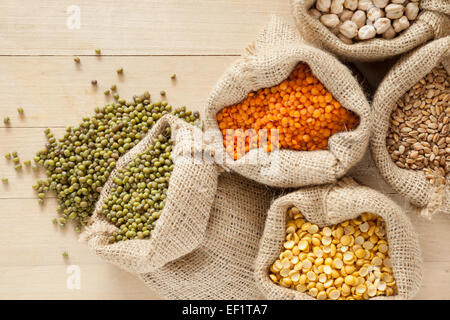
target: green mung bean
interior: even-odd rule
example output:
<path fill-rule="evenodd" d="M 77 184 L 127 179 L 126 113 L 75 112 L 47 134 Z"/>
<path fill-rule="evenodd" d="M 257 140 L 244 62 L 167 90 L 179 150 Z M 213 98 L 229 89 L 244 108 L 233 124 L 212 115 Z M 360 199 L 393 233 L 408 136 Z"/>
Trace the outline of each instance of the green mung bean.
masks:
<path fill-rule="evenodd" d="M 102 189 L 116 165 L 116 161 L 139 142 L 156 122 L 160 118 L 165 114 L 170 113 L 199 126 L 201 121 L 184 107 L 173 110 L 167 102 L 160 102 L 150 103 L 149 99 L 142 99 L 138 97 L 131 101 L 126 101 L 118 98 L 116 102 L 95 108 L 95 115 L 83 118 L 82 122 L 76 127 L 67 127 L 65 135 L 61 139 L 56 139 L 48 128 L 44 130 L 48 141 L 44 150 L 39 151 L 33 159 L 36 165 L 42 167 L 46 170 L 47 179 L 37 181 L 33 188 L 36 192 L 45 194 L 51 191 L 56 194 L 58 205 L 57 209 L 61 216 L 59 222 L 63 227 L 69 219 L 74 222 L 77 228 L 86 225 Z M 42 204 L 44 199 L 40 197 L 38 201 Z M 162 175 L 158 171 L 156 175 Z"/>
<path fill-rule="evenodd" d="M 174 167 L 171 154 L 173 142 L 170 138 L 170 128 L 167 128 L 164 135 L 159 135 L 152 143 L 146 152 L 140 154 L 124 168 L 118 171 L 118 174 L 114 180 L 115 184 L 111 189 L 111 193 L 104 203 L 101 212 L 110 222 L 117 226 L 119 230 L 113 233 L 109 240 L 110 243 L 132 239 L 144 239 L 150 237 L 155 227 L 161 211 L 164 207 L 170 176 Z"/>

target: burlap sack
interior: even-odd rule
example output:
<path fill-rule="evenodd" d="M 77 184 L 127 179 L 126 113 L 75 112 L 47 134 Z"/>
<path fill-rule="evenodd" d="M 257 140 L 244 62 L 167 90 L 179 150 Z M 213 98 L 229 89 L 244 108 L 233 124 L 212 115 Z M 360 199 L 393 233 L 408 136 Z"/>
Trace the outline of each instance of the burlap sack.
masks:
<path fill-rule="evenodd" d="M 191 253 L 167 264 L 158 270 L 140 276 L 145 282 L 149 286 L 165 299 L 261 299 L 262 297 L 257 288 L 253 277 L 254 265 L 260 239 L 263 231 L 265 218 L 272 199 L 272 192 L 266 187 L 233 173 L 224 173 L 219 176 L 217 191 L 211 211 L 204 241 L 200 247 Z"/>
<path fill-rule="evenodd" d="M 398 294 L 391 297 L 379 297 L 375 299 L 403 299 L 412 298 L 420 288 L 422 276 L 422 263 L 418 237 L 413 228 L 412 224 L 402 210 L 391 200 L 384 195 L 372 189 L 361 186 L 349 178 L 345 178 L 334 185 L 330 185 L 306 188 L 294 192 L 279 198 L 274 202 L 269 210 L 263 235 L 261 240 L 255 268 L 255 279 L 259 288 L 264 296 L 269 299 L 296 299 L 305 300 L 314 298 L 307 294 L 299 292 L 295 289 L 285 288 L 273 283 L 268 274 L 269 268 L 278 257 L 282 249 L 285 238 L 286 218 L 287 210 L 293 206 L 298 207 L 307 221 L 317 224 L 321 227 L 332 225 L 357 217 L 363 213 L 368 212 L 376 214 L 383 218 L 386 224 L 387 238 L 392 266 L 398 289 Z"/>
<path fill-rule="evenodd" d="M 211 208 L 216 192 L 218 172 L 215 164 L 176 161 L 176 156 L 181 154 L 193 145 L 193 132 L 199 129 L 172 115 L 166 115 L 161 118 L 141 142 L 118 160 L 117 166 L 104 186 L 89 225 L 79 239 L 87 242 L 91 251 L 107 261 L 114 264 L 123 269 L 136 273 L 145 273 L 161 267 L 171 261 L 183 256 L 200 246 L 203 242 Z M 147 151 L 149 146 L 157 136 L 163 132 L 167 127 L 171 127 L 171 134 L 174 141 L 174 148 L 172 152 L 175 166 L 170 178 L 165 205 L 150 239 L 120 241 L 113 244 L 108 244 L 108 237 L 118 228 L 107 221 L 105 217 L 98 213 L 108 196 L 118 169 L 123 168 L 140 153 Z"/>
<path fill-rule="evenodd" d="M 205 110 L 205 127 L 207 134 L 214 134 L 210 146 L 216 152 L 216 160 L 221 162 L 223 167 L 266 185 L 280 187 L 293 187 L 329 183 L 344 175 L 348 170 L 362 158 L 367 147 L 370 133 L 370 107 L 361 88 L 349 70 L 332 55 L 303 43 L 297 31 L 277 17 L 272 17 L 268 25 L 261 33 L 247 55 L 239 59 L 228 69 L 215 86 L 209 97 Z M 276 85 L 285 80 L 299 62 L 306 62 L 314 74 L 344 107 L 355 112 L 360 118 L 360 124 L 355 130 L 336 134 L 330 137 L 328 144 L 329 150 L 309 151 L 280 150 L 268 153 L 262 152 L 262 148 L 252 150 L 236 161 L 227 153 L 223 145 L 222 136 L 217 123 L 216 114 L 223 108 L 237 103 L 245 98 L 249 92 L 262 88 Z"/>
<path fill-rule="evenodd" d="M 390 40 L 378 38 L 367 41 L 355 43 L 350 45 L 343 42 L 317 19 L 311 16 L 308 11 L 314 4 L 316 0 L 290 0 L 292 14 L 301 33 L 308 41 L 320 47 L 322 47 L 351 61 L 373 61 L 386 59 L 407 52 L 420 45 L 432 39 L 436 39 L 450 34 L 450 2 L 447 0 L 421 0 L 420 3 L 421 12 L 416 21 L 414 21 L 408 29 L 400 35 Z"/>
<path fill-rule="evenodd" d="M 371 140 L 371 153 L 378 170 L 385 180 L 395 191 L 404 196 L 415 205 L 419 207 L 419 213 L 424 216 L 429 217 L 438 212 L 450 213 L 450 182 L 447 176 L 447 185 L 434 186 L 425 178 L 425 174 L 421 171 L 402 169 L 393 162 L 387 150 L 386 142 L 391 114 L 394 109 L 399 98 L 422 78 L 438 65 L 443 63 L 448 73 L 450 70 L 450 36 L 432 42 L 420 48 L 400 59 L 387 75 L 377 90 L 373 102 L 373 110 L 375 118 Z"/>

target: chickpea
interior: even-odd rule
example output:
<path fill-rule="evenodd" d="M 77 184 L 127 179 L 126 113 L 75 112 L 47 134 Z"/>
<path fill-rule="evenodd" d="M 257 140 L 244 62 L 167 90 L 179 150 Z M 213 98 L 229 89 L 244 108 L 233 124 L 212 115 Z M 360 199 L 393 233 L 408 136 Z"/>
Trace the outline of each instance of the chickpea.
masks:
<path fill-rule="evenodd" d="M 320 21 L 326 26 L 330 28 L 334 28 L 339 25 L 340 21 L 338 16 L 335 14 L 325 14 L 320 17 Z"/>
<path fill-rule="evenodd" d="M 383 8 L 384 8 L 388 5 L 389 1 L 390 0 L 373 0 L 373 4 L 377 7 L 382 9 Z"/>
<path fill-rule="evenodd" d="M 366 16 L 365 12 L 361 10 L 357 10 L 353 15 L 351 20 L 360 28 L 364 26 L 366 21 Z"/>
<path fill-rule="evenodd" d="M 344 7 L 350 10 L 355 11 L 357 9 L 358 5 L 358 0 L 345 0 L 344 5 Z"/>
<path fill-rule="evenodd" d="M 395 37 L 396 35 L 396 33 L 393 27 L 392 26 L 388 26 L 390 27 L 383 33 L 383 38 L 386 39 L 391 39 Z"/>
<path fill-rule="evenodd" d="M 396 19 L 392 24 L 393 28 L 394 28 L 395 32 L 399 33 L 404 30 L 407 29 L 410 25 L 409 21 L 406 16 L 402 16 L 400 19 Z"/>
<path fill-rule="evenodd" d="M 331 7 L 330 6 L 331 13 L 335 14 L 339 14 L 342 13 L 343 9 L 344 9 L 343 4 L 344 6 L 344 0 L 332 0 Z"/>
<path fill-rule="evenodd" d="M 330 10 L 331 4 L 331 0 L 317 0 L 316 5 L 317 10 L 318 10 L 324 13 L 328 13 Z"/>
<path fill-rule="evenodd" d="M 418 15 L 419 11 L 419 7 L 418 3 L 411 2 L 406 5 L 405 14 L 408 19 L 409 20 L 411 21 L 416 19 Z"/>
<path fill-rule="evenodd" d="M 365 11 L 366 11 L 373 6 L 372 0 L 359 0 L 358 7 L 358 9 Z"/>
<path fill-rule="evenodd" d="M 359 29 L 358 34 L 359 39 L 364 40 L 366 40 L 374 38 L 376 35 L 376 30 L 374 26 L 369 25 L 365 25 Z"/>
<path fill-rule="evenodd" d="M 349 39 L 351 39 L 355 37 L 358 33 L 358 28 L 355 22 L 348 20 L 349 21 L 345 21 L 340 27 L 340 33 L 342 34 Z"/>
<path fill-rule="evenodd" d="M 380 18 L 375 21 L 374 26 L 377 32 L 377 34 L 382 34 L 388 30 L 391 25 L 391 20 L 387 18 Z"/>
<path fill-rule="evenodd" d="M 351 19 L 353 15 L 353 11 L 346 9 L 344 9 L 342 13 L 339 16 L 341 22 L 345 22 L 346 21 L 351 20 Z"/>
<path fill-rule="evenodd" d="M 390 19 L 398 19 L 402 17 L 403 16 L 403 12 L 405 8 L 401 5 L 400 4 L 396 4 L 390 3 L 392 4 L 387 5 L 385 9 L 386 17 Z"/>
<path fill-rule="evenodd" d="M 369 9 L 367 15 L 367 19 L 371 21 L 371 22 L 375 22 L 378 19 L 383 17 L 384 16 L 384 12 L 380 9 L 376 7 L 373 7 Z"/>

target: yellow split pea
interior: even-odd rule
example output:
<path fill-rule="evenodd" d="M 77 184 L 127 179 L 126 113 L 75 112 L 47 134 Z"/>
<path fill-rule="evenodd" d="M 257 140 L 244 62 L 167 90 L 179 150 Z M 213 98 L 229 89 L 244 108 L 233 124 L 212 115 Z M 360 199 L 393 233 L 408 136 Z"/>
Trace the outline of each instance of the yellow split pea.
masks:
<path fill-rule="evenodd" d="M 388 253 L 388 246 L 385 236 L 384 222 L 376 215 L 369 213 L 363 213 L 360 217 L 329 227 L 320 228 L 315 224 L 306 221 L 298 208 L 292 207 L 288 212 L 284 250 L 270 268 L 269 277 L 274 283 L 306 293 L 320 300 L 328 299 L 337 300 L 360 300 L 382 295 L 389 296 L 396 294 L 397 289 Z"/>

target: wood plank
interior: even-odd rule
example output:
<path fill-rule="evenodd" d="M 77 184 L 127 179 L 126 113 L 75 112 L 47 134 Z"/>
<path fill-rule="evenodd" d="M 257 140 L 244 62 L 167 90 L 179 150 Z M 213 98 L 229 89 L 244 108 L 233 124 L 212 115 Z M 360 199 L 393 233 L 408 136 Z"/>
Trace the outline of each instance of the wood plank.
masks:
<path fill-rule="evenodd" d="M 52 224 L 50 219 L 57 217 L 55 200 L 51 199 L 42 207 L 38 205 L 35 199 L 0 199 L 0 212 L 2 212 L 2 222 L 0 226 L 0 234 L 9 234 L 3 242 L 5 245 L 2 249 L 3 256 L 0 265 L 5 266 L 15 265 L 20 266 L 32 265 L 35 263 L 47 265 L 58 265 L 61 261 L 61 253 L 66 249 L 72 253 L 78 263 L 98 263 L 100 260 L 88 254 L 84 245 L 77 242 L 78 234 L 74 232 L 72 226 L 61 228 Z M 444 215 L 437 215 L 431 221 L 412 214 L 408 214 L 419 236 L 424 261 L 433 262 L 450 262 L 450 247 L 441 246 L 440 243 L 450 243 L 450 235 L 447 231 L 450 227 L 450 219 Z M 17 252 L 27 253 L 24 250 L 39 256 L 40 260 L 34 260 L 33 256 L 25 254 L 17 255 Z M 53 255 L 54 250 L 59 251 Z M 13 257 L 8 259 L 4 257 Z"/>
<path fill-rule="evenodd" d="M 97 298 L 116 299 L 120 298 L 135 299 L 158 298 L 157 294 L 147 287 L 133 276 L 103 261 L 89 252 L 85 244 L 77 241 L 78 235 L 69 227 L 62 230 L 52 224 L 50 220 L 55 216 L 55 204 L 52 200 L 41 209 L 33 199 L 0 199 L 0 212 L 2 212 L 2 222 L 0 226 L 0 233 L 9 235 L 2 240 L 2 253 L 0 257 L 0 299 L 3 292 L 8 292 L 8 298 L 61 298 L 86 299 Z M 445 216 L 438 216 L 430 222 L 422 218 L 410 216 L 420 236 L 424 262 L 424 277 L 423 286 L 417 298 L 443 298 L 449 293 L 450 283 L 450 248 L 439 244 L 450 242 L 450 235 L 447 231 L 450 227 L 450 220 Z M 68 265 L 76 265 L 80 267 L 81 273 L 81 290 L 69 290 L 66 286 L 67 276 L 66 271 Z M 65 261 L 60 254 L 66 250 L 69 254 L 69 259 Z M 27 284 L 27 291 L 20 287 L 25 283 Z"/>
<path fill-rule="evenodd" d="M 130 0 L 125 3 L 102 0 L 95 1 L 81 0 L 75 2 L 67 0 L 60 1 L 52 0 L 35 1 L 29 0 L 2 0 L 0 4 L 0 55 L 92 55 L 94 48 L 101 48 L 104 55 L 163 55 L 174 54 L 178 55 L 195 54 L 203 55 L 214 54 L 240 54 L 266 23 L 272 13 L 292 21 L 289 10 L 288 1 L 256 0 L 217 0 L 213 2 L 206 0 L 188 0 L 184 1 L 168 0 Z M 78 6 L 80 14 L 80 29 L 66 27 L 68 19 L 75 16 L 68 9 L 73 5 Z"/>
<path fill-rule="evenodd" d="M 422 287 L 414 299 L 424 299 L 428 300 L 437 299 L 449 299 L 450 293 L 450 265 L 448 262 L 444 263 L 436 262 L 424 262 L 423 268 L 424 272 L 422 283 Z"/>
<path fill-rule="evenodd" d="M 98 257 L 89 252 L 86 244 L 78 241 L 78 234 L 70 227 L 62 229 L 52 224 L 51 219 L 56 215 L 55 210 L 56 204 L 54 200 L 40 208 L 34 200 L 1 199 L 0 204 L 1 219 L 0 228 L 0 235 L 8 235 L 2 237 L 2 247 L 0 257 L 0 299 L 100 299 L 136 299 L 159 298 L 155 293 L 134 276 L 118 268 L 103 261 Z M 68 276 L 67 269 L 71 264 L 80 267 L 80 290 L 67 288 L 66 284 Z M 61 257 L 64 251 L 69 252 L 68 260 Z"/>
<path fill-rule="evenodd" d="M 80 289 L 67 287 L 67 282 L 71 274 L 67 273 L 69 264 L 28 266 L 22 267 L 18 266 L 6 267 L 0 266 L 0 299 L 88 299 L 115 299 L 119 300 L 148 299 L 161 299 L 158 294 L 148 287 L 140 280 L 131 274 L 121 270 L 113 265 L 104 263 L 102 264 L 76 264 L 80 269 Z"/>
<path fill-rule="evenodd" d="M 62 127 L 79 124 L 82 117 L 92 114 L 95 106 L 102 106 L 113 101 L 112 96 L 105 96 L 104 91 L 116 83 L 120 95 L 129 100 L 134 94 L 141 94 L 147 90 L 151 93 L 154 101 L 161 100 L 160 91 L 167 91 L 166 99 L 175 106 L 187 106 L 192 110 L 201 110 L 206 102 L 209 93 L 219 77 L 237 57 L 196 57 L 184 56 L 182 57 L 82 57 L 80 66 L 76 64 L 71 57 L 0 57 L 2 68 L 2 77 L 0 77 L 0 95 L 2 99 L 0 106 L 0 128 L 4 127 L 3 118 L 8 115 L 11 120 L 9 128 L 22 127 Z M 20 106 L 24 108 L 25 116 L 20 118 L 16 110 Z M 117 76 L 116 69 L 124 67 L 123 75 Z M 176 73 L 176 81 L 169 78 L 172 73 Z M 94 78 L 98 83 L 96 87 L 90 83 Z"/>

